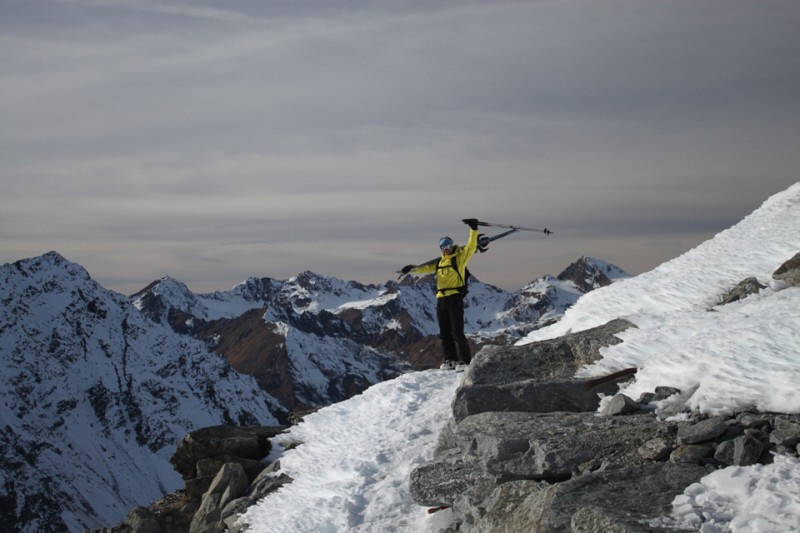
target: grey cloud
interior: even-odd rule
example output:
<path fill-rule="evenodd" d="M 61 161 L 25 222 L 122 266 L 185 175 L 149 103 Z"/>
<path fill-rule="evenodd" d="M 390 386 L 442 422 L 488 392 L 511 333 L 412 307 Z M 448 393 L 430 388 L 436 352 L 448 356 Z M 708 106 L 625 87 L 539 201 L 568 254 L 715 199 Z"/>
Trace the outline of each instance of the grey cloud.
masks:
<path fill-rule="evenodd" d="M 55 248 L 129 290 L 165 273 L 216 288 L 214 281 L 245 275 L 287 276 L 307 268 L 350 279 L 386 279 L 393 263 L 426 258 L 440 234 L 464 231 L 459 219 L 470 216 L 561 230 L 557 242 L 516 241 L 490 260 L 482 278 L 514 288 L 588 252 L 633 271 L 654 266 L 739 220 L 769 196 L 797 181 L 800 54 L 797 2 L 732 0 L 642 2 L 629 0 L 519 2 L 291 1 L 184 2 L 180 1 L 33 0 L 7 3 L 0 9 L 0 70 L 0 187 L 0 260 L 11 261 Z"/>

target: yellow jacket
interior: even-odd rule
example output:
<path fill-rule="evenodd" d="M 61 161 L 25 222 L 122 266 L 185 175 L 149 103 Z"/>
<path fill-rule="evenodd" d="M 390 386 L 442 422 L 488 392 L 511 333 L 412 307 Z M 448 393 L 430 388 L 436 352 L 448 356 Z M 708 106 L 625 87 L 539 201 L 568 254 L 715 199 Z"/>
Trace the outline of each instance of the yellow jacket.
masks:
<path fill-rule="evenodd" d="M 419 274 L 437 273 L 437 298 L 451 296 L 460 292 L 466 286 L 466 269 L 469 261 L 477 249 L 478 241 L 478 230 L 470 230 L 468 241 L 464 247 L 458 246 L 453 254 L 447 255 L 443 253 L 438 262 L 426 263 L 412 269 L 410 273 Z M 453 268 L 453 260 L 454 256 L 456 269 Z"/>

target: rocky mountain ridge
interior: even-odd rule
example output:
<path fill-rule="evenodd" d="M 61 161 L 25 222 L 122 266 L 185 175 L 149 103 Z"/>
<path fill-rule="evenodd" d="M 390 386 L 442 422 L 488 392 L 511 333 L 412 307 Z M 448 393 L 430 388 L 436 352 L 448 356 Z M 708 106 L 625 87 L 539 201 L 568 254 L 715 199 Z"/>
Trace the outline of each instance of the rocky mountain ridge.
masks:
<path fill-rule="evenodd" d="M 195 296 L 179 281 L 166 277 L 130 298 L 99 286 L 81 266 L 52 253 L 0 266 L 0 344 L 4 363 L 1 375 L 4 409 L 0 431 L 3 493 L 0 498 L 0 518 L 20 531 L 60 530 L 76 531 L 115 523 L 129 509 L 155 500 L 181 486 L 181 478 L 167 463 L 177 441 L 194 430 L 219 424 L 275 426 L 288 420 L 288 411 L 322 406 L 352 396 L 370 385 L 427 363 L 418 354 L 438 353 L 438 341 L 433 334 L 433 279 L 423 278 L 371 287 L 305 272 L 287 281 L 252 277 L 230 291 Z M 529 328 L 520 321 L 545 315 L 531 306 L 545 295 L 550 303 L 541 307 L 554 315 L 581 295 L 571 282 L 549 277 L 511 295 L 479 282 L 473 283 L 468 320 L 479 343 L 479 334 L 518 336 Z"/>
<path fill-rule="evenodd" d="M 599 327 L 523 346 L 486 346 L 476 355 L 456 393 L 452 406 L 453 417 L 441 433 L 433 459 L 413 469 L 409 483 L 414 501 L 436 513 L 439 533 L 525 531 L 592 533 L 599 531 L 638 531 L 654 533 L 683 533 L 690 530 L 668 518 L 674 497 L 718 467 L 771 463 L 774 454 L 800 456 L 800 416 L 750 411 L 723 416 L 704 416 L 690 410 L 688 400 L 695 391 L 664 386 L 635 400 L 617 392 L 619 383 L 631 379 L 636 369 L 622 371 L 613 376 L 588 380 L 574 377 L 577 370 L 601 358 L 601 349 L 621 343 L 619 336 L 636 325 L 622 318 Z M 249 526 L 237 521 L 238 515 L 291 480 L 275 462 L 256 474 L 247 472 L 248 461 L 232 458 L 219 470 L 205 493 L 183 503 L 186 515 L 163 503 L 133 510 L 126 521 L 105 533 L 132 533 L 144 519 L 155 531 L 189 531 L 193 533 L 246 532 Z M 745 280 L 718 297 L 720 307 L 757 293 L 766 287 Z M 777 269 L 773 276 L 792 286 L 800 286 L 800 254 Z M 198 450 L 190 456 L 206 455 L 202 431 L 193 439 Z M 218 434 L 237 441 L 237 428 L 213 428 Z M 612 398 L 597 415 L 602 395 Z M 165 522 L 186 524 L 185 529 L 170 529 Z M 202 463 L 185 471 L 192 473 L 202 470 Z M 189 455 L 179 447 L 176 458 Z M 189 475 L 186 493 L 194 481 Z"/>
<path fill-rule="evenodd" d="M 674 498 L 714 469 L 732 465 L 743 466 L 773 462 L 773 452 L 796 458 L 800 453 L 800 415 L 760 412 L 753 410 L 715 416 L 701 415 L 690 408 L 689 401 L 697 389 L 682 391 L 665 385 L 636 399 L 614 393 L 618 384 L 637 370 L 617 373 L 613 379 L 576 379 L 576 370 L 602 358 L 600 349 L 622 342 L 617 336 L 635 324 L 619 318 L 605 325 L 555 338 L 512 347 L 493 347 L 482 349 L 468 369 L 453 404 L 453 418 L 442 431 L 433 460 L 413 470 L 410 490 L 415 501 L 442 513 L 440 532 L 536 531 L 586 533 L 598 531 L 638 531 L 654 533 L 680 533 L 688 529 L 667 519 Z M 800 286 L 800 253 L 777 268 L 772 276 L 788 288 Z M 767 288 L 747 278 L 716 299 L 722 307 Z M 612 397 L 597 414 L 601 393 Z"/>
<path fill-rule="evenodd" d="M 206 342 L 238 371 L 255 377 L 264 390 L 276 397 L 291 411 L 302 411 L 343 400 L 373 384 L 408 370 L 436 367 L 441 362 L 435 314 L 434 281 L 432 276 L 391 281 L 378 285 L 364 285 L 354 281 L 348 282 L 306 271 L 290 279 L 250 278 L 229 291 L 195 295 L 180 281 L 167 277 L 154 282 L 131 298 L 135 305 L 154 322 L 168 324 L 178 333 L 191 335 Z M 507 292 L 473 278 L 466 300 L 465 327 L 474 349 L 489 343 L 508 342 L 555 320 L 583 294 L 629 276 L 616 266 L 593 258 L 581 257 L 556 277 L 545 276 L 514 292 Z"/>
<path fill-rule="evenodd" d="M 153 500 L 178 487 L 182 481 L 168 464 L 176 442 L 193 429 L 225 423 L 238 425 L 273 424 L 284 410 L 280 403 L 259 388 L 252 378 L 233 372 L 224 359 L 208 350 L 204 343 L 174 333 L 171 329 L 146 319 L 124 296 L 99 286 L 82 267 L 51 251 L 43 256 L 0 266 L 0 345 L 3 363 L 0 367 L 0 396 L 4 407 L 0 413 L 0 487 L 0 522 L 17 531 L 77 531 L 114 522 L 134 505 Z"/>

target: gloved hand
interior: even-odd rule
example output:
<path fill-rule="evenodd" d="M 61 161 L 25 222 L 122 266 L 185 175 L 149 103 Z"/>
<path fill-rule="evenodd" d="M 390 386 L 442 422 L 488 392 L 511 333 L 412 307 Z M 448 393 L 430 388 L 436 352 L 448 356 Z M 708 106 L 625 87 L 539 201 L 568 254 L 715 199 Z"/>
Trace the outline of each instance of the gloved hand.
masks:
<path fill-rule="evenodd" d="M 401 273 L 404 275 L 408 274 L 414 267 L 415 269 L 415 265 L 407 265 L 402 268 Z"/>
<path fill-rule="evenodd" d="M 469 218 L 471 219 L 463 219 L 463 222 L 467 225 L 473 230 L 477 230 L 478 228 L 478 220 L 474 218 Z"/>
<path fill-rule="evenodd" d="M 480 253 L 484 253 L 489 250 L 488 249 L 489 241 L 485 234 L 479 234 L 478 239 L 478 245 L 477 249 Z"/>

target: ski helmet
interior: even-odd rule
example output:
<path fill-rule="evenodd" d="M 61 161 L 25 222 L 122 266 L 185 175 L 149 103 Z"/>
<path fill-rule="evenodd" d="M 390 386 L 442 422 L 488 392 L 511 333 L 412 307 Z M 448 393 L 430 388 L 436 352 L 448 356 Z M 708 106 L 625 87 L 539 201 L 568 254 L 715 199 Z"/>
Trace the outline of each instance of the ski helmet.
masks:
<path fill-rule="evenodd" d="M 454 243 L 453 239 L 448 236 L 444 236 L 446 237 L 441 238 L 439 242 L 439 246 L 442 250 L 446 248 L 453 247 Z"/>

